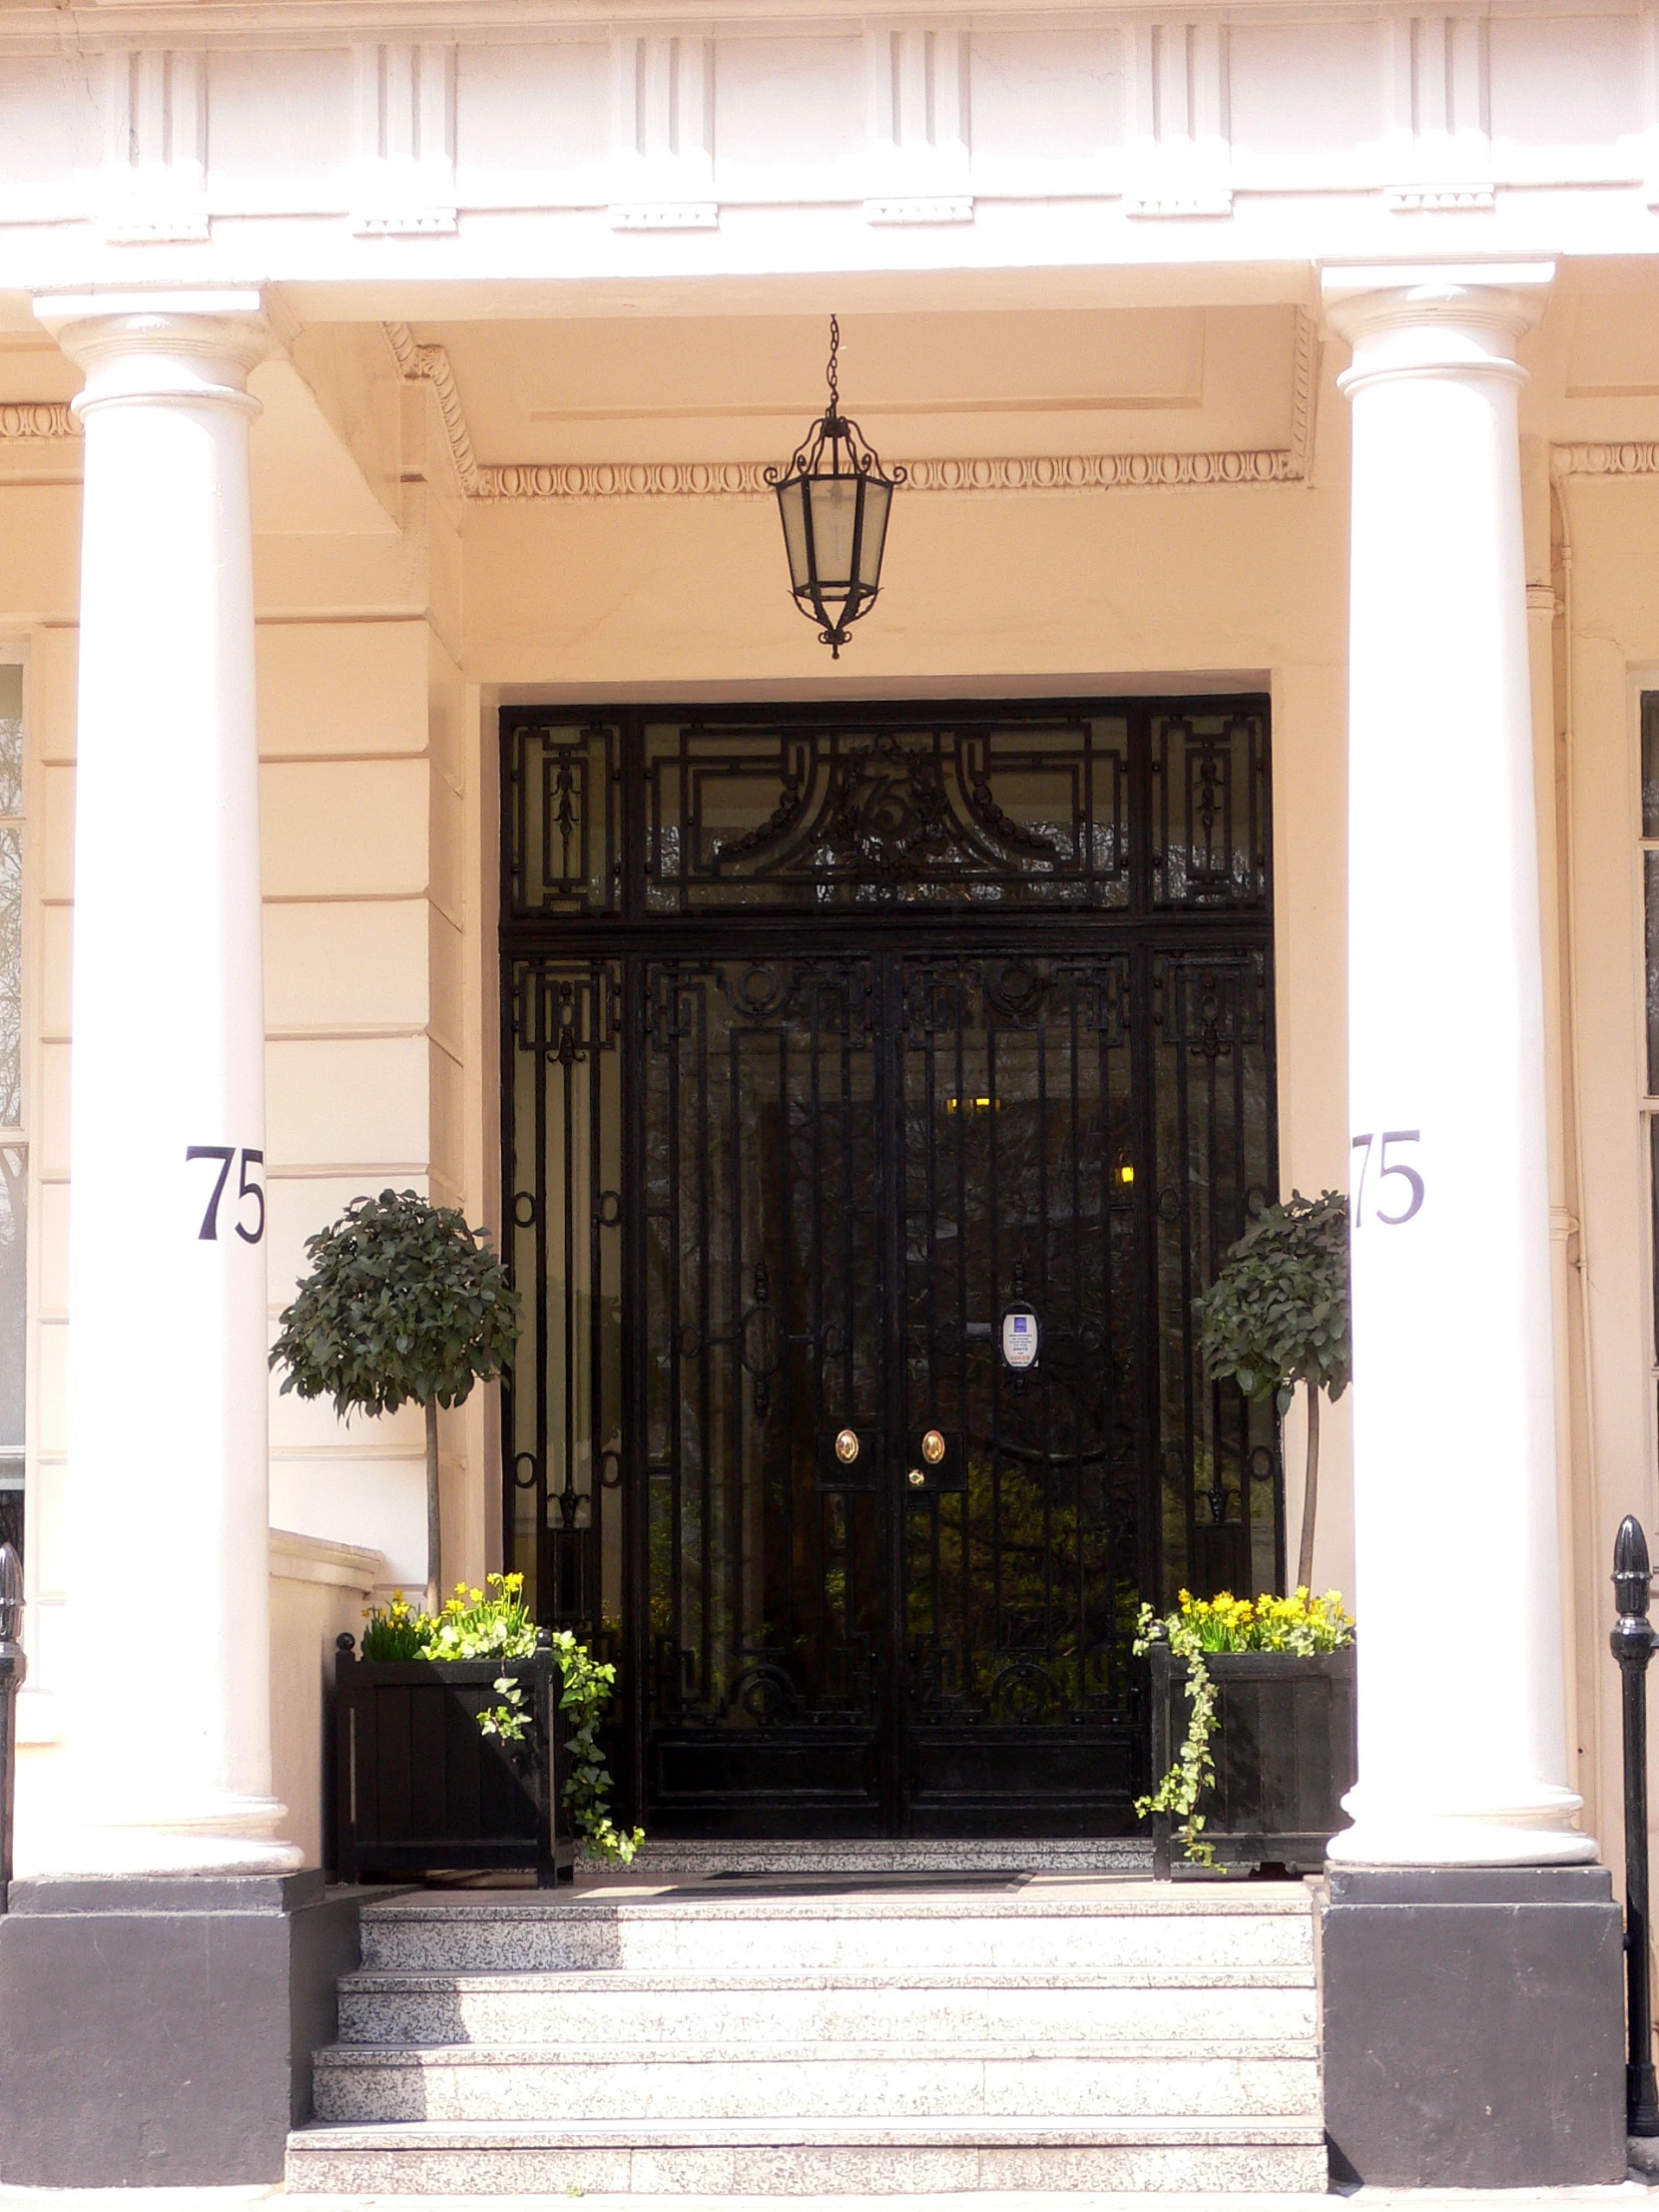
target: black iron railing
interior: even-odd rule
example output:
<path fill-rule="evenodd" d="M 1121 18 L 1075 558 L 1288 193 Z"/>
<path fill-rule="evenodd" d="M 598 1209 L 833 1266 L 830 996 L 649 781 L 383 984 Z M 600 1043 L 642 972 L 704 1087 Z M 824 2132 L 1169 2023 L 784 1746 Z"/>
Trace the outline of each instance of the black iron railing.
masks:
<path fill-rule="evenodd" d="M 1653 2059 L 1650 1962 L 1646 1673 L 1659 1633 L 1650 1622 L 1651 1578 L 1648 1544 L 1642 1526 L 1632 1515 L 1621 1521 L 1615 1542 L 1613 1575 L 1618 1615 L 1609 1643 L 1622 1675 L 1625 1876 L 1625 1951 L 1627 1998 L 1627 2122 L 1631 2136 L 1659 2137 L 1659 2100 Z"/>
<path fill-rule="evenodd" d="M 13 1825 L 16 1753 L 16 1695 L 27 1673 L 27 1660 L 18 1639 L 24 1602 L 23 1566 L 16 1550 L 9 1542 L 0 1544 L 0 1912 L 7 1910 L 13 1863 Z"/>

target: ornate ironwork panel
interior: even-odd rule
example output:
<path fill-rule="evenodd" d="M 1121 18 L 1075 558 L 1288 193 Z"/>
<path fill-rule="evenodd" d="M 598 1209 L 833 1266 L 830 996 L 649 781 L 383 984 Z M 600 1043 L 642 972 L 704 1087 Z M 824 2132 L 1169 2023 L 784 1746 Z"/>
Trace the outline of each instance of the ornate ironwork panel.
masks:
<path fill-rule="evenodd" d="M 1186 1586 L 1203 1591 L 1278 1588 L 1284 1562 L 1277 1417 L 1271 1405 L 1249 1405 L 1235 1383 L 1208 1383 L 1198 1350 L 1194 1303 L 1215 1279 L 1229 1247 L 1277 1192 L 1273 1152 L 1271 1012 L 1265 950 L 1155 955 L 1151 963 L 1152 996 L 1158 1428 L 1161 1440 L 1163 1581 L 1166 1588 Z"/>
<path fill-rule="evenodd" d="M 1253 1211 L 1275 1190 L 1266 707 L 1256 700 L 503 715 L 505 1238 L 527 1323 L 505 1405 L 506 1541 L 544 1619 L 578 1627 L 619 1659 L 622 1697 L 612 1754 L 628 1816 L 680 1835 L 1106 1833 L 1129 1831 L 1147 1760 L 1132 1624 L 1142 1598 L 1275 1583 L 1284 1561 L 1275 1413 L 1204 1378 L 1193 1307 Z M 1020 1371 L 999 1350 L 1006 1314 L 1029 1308 L 1041 1354 Z"/>
<path fill-rule="evenodd" d="M 1248 910 L 1265 908 L 1268 892 L 1267 731 L 1264 711 L 1250 710 L 1154 715 L 1151 726 L 1151 772 L 1155 826 L 1153 896 L 1156 905 Z"/>
<path fill-rule="evenodd" d="M 507 1221 L 504 1243 L 515 1281 L 525 1293 L 525 1327 L 503 1397 L 510 1557 L 525 1574 L 538 1617 L 615 1643 L 623 1613 L 622 1482 L 623 1405 L 621 1333 L 623 1196 L 621 1022 L 621 971 L 615 960 L 515 960 L 507 968 L 508 1063 L 504 1102 Z"/>
<path fill-rule="evenodd" d="M 948 905 L 1123 908 L 1131 901 L 1127 718 L 1114 714 L 944 718 L 934 710 L 910 720 L 872 715 L 868 723 L 781 713 L 766 720 L 649 721 L 644 732 L 647 821 L 646 901 L 652 912 L 677 913 L 741 907 L 859 908 Z"/>
<path fill-rule="evenodd" d="M 600 913 L 618 908 L 621 896 L 619 760 L 620 732 L 616 724 L 589 720 L 560 722 L 540 717 L 508 720 L 503 751 L 503 885 L 508 918 Z"/>

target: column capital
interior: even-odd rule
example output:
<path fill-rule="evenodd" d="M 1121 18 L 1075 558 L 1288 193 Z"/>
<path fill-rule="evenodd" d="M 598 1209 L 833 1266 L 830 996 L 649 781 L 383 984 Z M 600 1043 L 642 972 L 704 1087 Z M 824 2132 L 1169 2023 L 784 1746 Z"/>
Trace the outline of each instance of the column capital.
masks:
<path fill-rule="evenodd" d="M 1520 336 L 1537 321 L 1556 271 L 1552 261 L 1510 263 L 1342 266 L 1321 271 L 1322 293 L 1327 324 L 1354 347 L 1355 364 L 1337 380 L 1348 395 L 1382 377 L 1434 375 L 1503 377 L 1525 381 L 1513 354 Z"/>
<path fill-rule="evenodd" d="M 109 401 L 226 401 L 245 407 L 256 405 L 245 391 L 248 375 L 270 349 L 272 331 L 260 292 L 252 288 L 216 288 L 199 290 L 118 290 L 36 295 L 34 313 L 87 377 L 86 389 L 73 403 L 77 414 Z"/>

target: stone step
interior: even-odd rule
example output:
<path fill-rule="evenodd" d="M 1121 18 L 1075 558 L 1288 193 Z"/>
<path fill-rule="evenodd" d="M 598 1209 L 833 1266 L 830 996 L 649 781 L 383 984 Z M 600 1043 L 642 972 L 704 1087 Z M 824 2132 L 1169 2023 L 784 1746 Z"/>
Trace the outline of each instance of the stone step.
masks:
<path fill-rule="evenodd" d="M 943 2113 L 1001 2118 L 1165 2114 L 1214 2120 L 1233 2115 L 1286 2114 L 1313 2119 L 1321 2112 L 1317 2047 L 1306 2037 L 1216 2044 L 1131 2041 L 1063 2044 L 987 2042 L 904 2056 L 883 2044 L 571 2047 L 566 2046 L 401 2048 L 339 2044 L 317 2054 L 313 2092 L 317 2118 L 342 2122 L 750 2119 L 787 2121 L 924 2118 Z"/>
<path fill-rule="evenodd" d="M 369 1968 L 453 1971 L 582 1968 L 655 1972 L 960 1969 L 979 1966 L 1032 1970 L 1121 1967 L 1310 1966 L 1314 1955 L 1311 1899 L 1300 1885 L 1241 1898 L 1225 1889 L 1173 1899 L 1167 1886 L 1132 1884 L 1120 1892 L 974 1897 L 933 1894 L 744 1898 L 647 1893 L 626 1899 L 409 1901 L 368 1908 L 363 1917 L 363 1964 Z"/>
<path fill-rule="evenodd" d="M 358 1972 L 340 1981 L 338 2035 L 346 2044 L 565 2043 L 593 2047 L 659 2043 L 902 2041 L 911 2044 L 1135 2037 L 1177 2040 L 1312 2036 L 1317 2028 L 1312 1970 L 1231 1969 L 1242 1981 L 1191 1968 L 1151 1980 L 1152 1968 L 1050 1974 L 1044 1978 L 996 1970 L 887 1976 L 679 1976 L 562 1970 L 500 1974 Z"/>
<path fill-rule="evenodd" d="M 641 2121 L 509 2125 L 314 2126 L 289 2137 L 286 2182 L 290 2191 L 358 2195 L 561 2195 L 619 2193 L 725 2196 L 893 2195 L 977 2191 L 1325 2193 L 1329 2182 L 1323 2130 L 1319 2120 L 1271 2114 L 1252 2119 L 1202 2120 L 1161 2115 L 1117 2120 L 992 2121 L 960 2115 L 905 2122 L 657 2124 Z"/>

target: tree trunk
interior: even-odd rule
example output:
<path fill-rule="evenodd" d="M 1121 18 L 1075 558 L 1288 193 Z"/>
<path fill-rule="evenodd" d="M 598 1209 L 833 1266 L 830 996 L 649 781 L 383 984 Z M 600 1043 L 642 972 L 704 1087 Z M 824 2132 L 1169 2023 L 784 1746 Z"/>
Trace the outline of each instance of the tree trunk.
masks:
<path fill-rule="evenodd" d="M 1316 1513 L 1317 1508 L 1320 1442 L 1320 1392 L 1318 1386 L 1311 1379 L 1307 1385 L 1308 1391 L 1306 1472 L 1297 1585 L 1312 1590 Z"/>
<path fill-rule="evenodd" d="M 426 1424 L 426 1487 L 427 1559 L 426 1610 L 435 1615 L 440 1610 L 441 1554 L 441 1518 L 439 1485 L 438 1408 L 435 1400 L 428 1400 L 424 1408 Z"/>

